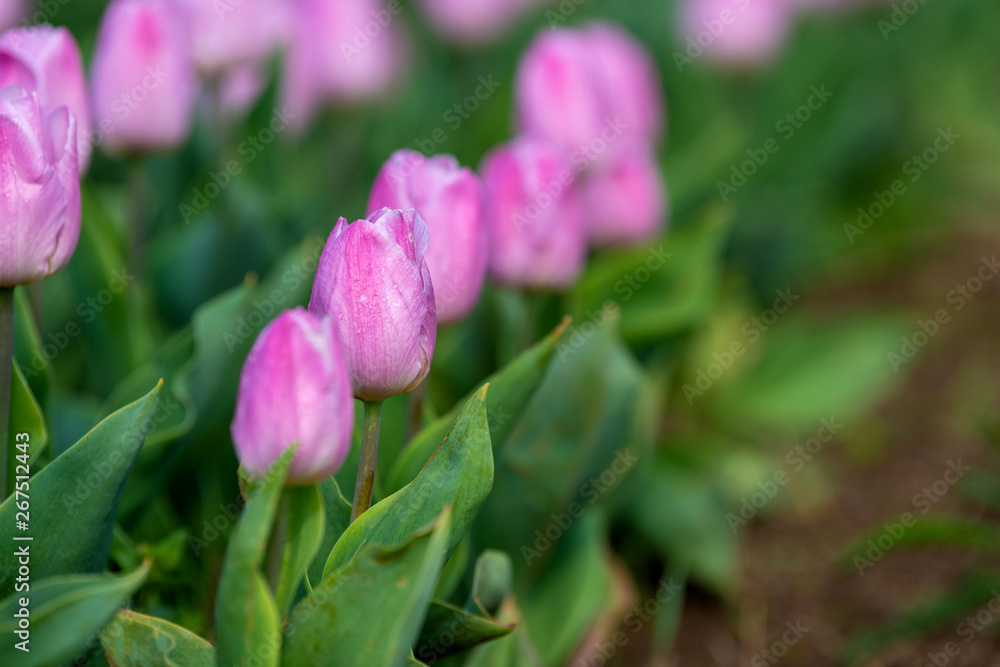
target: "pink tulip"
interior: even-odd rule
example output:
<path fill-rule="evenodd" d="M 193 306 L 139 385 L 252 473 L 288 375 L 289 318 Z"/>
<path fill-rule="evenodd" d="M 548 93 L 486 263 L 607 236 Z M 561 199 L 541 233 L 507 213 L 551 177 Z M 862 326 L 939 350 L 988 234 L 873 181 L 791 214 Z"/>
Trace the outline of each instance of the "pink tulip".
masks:
<path fill-rule="evenodd" d="M 112 0 L 102 19 L 92 66 L 93 95 L 96 127 L 105 148 L 111 151 L 170 149 L 183 142 L 189 133 L 197 83 L 190 57 L 190 47 L 177 6 L 165 0 Z"/>
<path fill-rule="evenodd" d="M 415 209 L 428 226 L 430 240 L 425 257 L 435 289 L 437 317 L 440 324 L 451 323 L 464 317 L 476 304 L 484 281 L 487 262 L 486 229 L 482 182 L 472 170 L 461 167 L 453 156 L 435 156 L 429 159 L 414 151 L 400 150 L 393 154 L 377 176 L 369 201 L 368 210 L 373 212 L 384 207 L 396 209 Z"/>
<path fill-rule="evenodd" d="M 654 151 L 645 144 L 636 143 L 616 152 L 607 164 L 589 174 L 584 188 L 587 207 L 587 213 L 591 242 L 598 246 L 626 245 L 645 241 L 658 235 L 666 222 L 667 210 L 665 187 Z"/>
<path fill-rule="evenodd" d="M 438 32 L 458 42 L 473 43 L 492 40 L 499 36 L 514 24 L 532 5 L 536 4 L 534 0 L 421 0 L 420 3 L 432 24 Z"/>
<path fill-rule="evenodd" d="M 56 28 L 45 25 L 35 27 L 10 30 L 0 35 L 0 87 L 16 83 L 36 92 L 43 114 L 48 114 L 65 105 L 76 120 L 77 150 L 81 173 L 85 173 L 89 165 L 91 152 L 91 134 L 90 111 L 81 57 L 78 47 L 71 33 L 63 27 Z"/>
<path fill-rule="evenodd" d="M 773 59 L 785 42 L 794 11 L 787 0 L 683 0 L 680 9 L 680 24 L 683 31 L 684 53 L 692 62 L 703 54 L 708 59 L 722 64 L 741 66 L 755 66 Z"/>
<path fill-rule="evenodd" d="M 558 289 L 570 286 L 581 270 L 585 259 L 587 241 L 583 206 L 575 184 L 572 165 L 557 146 L 528 139 L 520 139 L 496 149 L 484 158 L 481 172 L 486 189 L 490 237 L 490 273 L 500 284 L 537 289 Z"/>
<path fill-rule="evenodd" d="M 242 65 L 259 62 L 270 54 L 284 37 L 286 32 L 287 7 L 282 0 L 241 0 L 237 2 L 224 2 L 209 0 L 183 0 L 191 35 L 193 60 L 199 71 L 208 76 L 215 76 L 224 71 Z"/>
<path fill-rule="evenodd" d="M 291 38 L 285 65 L 282 97 L 289 110 L 298 117 L 298 125 L 305 125 L 319 107 L 327 103 L 366 101 L 383 96 L 393 88 L 403 72 L 406 46 L 400 18 L 388 8 L 401 5 L 384 3 L 377 0 L 292 0 L 290 19 Z"/>
<path fill-rule="evenodd" d="M 291 485 L 308 485 L 330 477 L 339 470 L 350 450 L 352 442 L 354 411 L 350 382 L 343 350 L 332 321 L 319 318 L 300 308 L 282 313 L 262 331 L 252 348 L 242 371 L 231 432 L 240 462 L 251 473 L 261 475 L 294 443 L 299 444 L 287 479 Z"/>
<path fill-rule="evenodd" d="M 0 89 L 0 247 L 0 287 L 34 282 L 57 272 L 67 264 L 75 249 L 79 235 L 81 218 L 75 117 L 64 107 L 45 115 L 39 106 L 37 94 L 16 84 Z"/>
<path fill-rule="evenodd" d="M 20 25 L 25 25 L 29 22 L 27 16 L 28 10 L 27 3 L 23 0 L 0 0 L 0 30 L 5 30 L 12 27 Z"/>
<path fill-rule="evenodd" d="M 428 245 L 428 228 L 414 210 L 401 211 L 384 208 L 350 225 L 342 217 L 331 233 L 319 262 L 309 307 L 310 311 L 333 320 L 344 344 L 355 397 L 367 401 L 377 401 L 413 390 L 428 374 L 436 340 L 436 316 L 434 292 L 424 254 Z"/>

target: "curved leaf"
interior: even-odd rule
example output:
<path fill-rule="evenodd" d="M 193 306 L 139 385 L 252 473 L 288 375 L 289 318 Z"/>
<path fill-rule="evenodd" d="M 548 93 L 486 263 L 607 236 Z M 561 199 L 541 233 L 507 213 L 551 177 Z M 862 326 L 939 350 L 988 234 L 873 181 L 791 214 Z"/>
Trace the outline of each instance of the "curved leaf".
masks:
<path fill-rule="evenodd" d="M 130 666 L 185 667 L 189 666 L 208 667 L 215 665 L 214 647 L 204 639 L 181 627 L 165 620 L 122 609 L 100 635 L 100 640 L 107 656 L 113 665 Z"/>

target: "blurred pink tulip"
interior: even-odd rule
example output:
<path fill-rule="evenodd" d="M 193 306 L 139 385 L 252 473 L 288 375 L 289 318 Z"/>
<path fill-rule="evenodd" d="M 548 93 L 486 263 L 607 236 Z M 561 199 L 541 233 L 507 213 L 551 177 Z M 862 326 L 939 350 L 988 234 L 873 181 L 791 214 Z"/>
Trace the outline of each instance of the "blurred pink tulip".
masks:
<path fill-rule="evenodd" d="M 532 6 L 537 4 L 537 0 L 420 0 L 420 4 L 436 30 L 445 36 L 462 43 L 472 43 L 489 41 L 501 35 Z"/>
<path fill-rule="evenodd" d="M 489 269 L 493 278 L 502 285 L 535 289 L 561 289 L 571 285 L 581 271 L 585 258 L 587 242 L 583 204 L 574 179 L 573 167 L 557 145 L 522 138 L 493 150 L 485 158 L 480 171 L 486 188 L 489 225 L 490 257 Z"/>
<path fill-rule="evenodd" d="M 380 97 L 389 92 L 402 76 L 407 46 L 399 16 L 402 6 L 398 0 L 387 3 L 376 0 L 293 0 L 290 18 L 291 35 L 283 79 L 283 99 L 299 126 L 305 125 L 319 107 L 328 102 L 358 102 Z"/>
<path fill-rule="evenodd" d="M 10 30 L 0 35 L 0 87 L 16 83 L 36 92 L 43 114 L 47 114 L 64 105 L 75 118 L 77 150 L 80 172 L 85 173 L 89 165 L 91 152 L 91 134 L 90 111 L 81 57 L 78 47 L 71 33 L 63 27 L 56 28 L 45 25 L 29 28 L 21 28 Z"/>
<path fill-rule="evenodd" d="M 252 63 L 238 66 L 226 71 L 219 82 L 219 110 L 223 115 L 232 116 L 238 116 L 247 112 L 257 101 L 260 97 L 267 84 L 262 64 Z"/>
<path fill-rule="evenodd" d="M 355 397 L 367 401 L 376 401 L 411 391 L 424 379 L 429 371 L 436 340 L 436 310 L 431 278 L 424 256 L 428 243 L 428 229 L 415 210 L 399 211 L 384 208 L 352 224 L 341 218 L 331 233 L 320 260 L 309 305 L 310 311 L 333 321 L 343 341 Z"/>
<path fill-rule="evenodd" d="M 603 23 L 594 23 L 581 30 L 559 29 L 542 33 L 529 48 L 519 65 L 515 84 L 519 126 L 522 132 L 530 136 L 558 143 L 568 153 L 586 152 L 596 141 L 607 141 L 608 127 L 618 128 L 615 139 L 655 141 L 662 133 L 664 118 L 663 94 L 655 64 L 640 44 L 619 28 Z"/>
<path fill-rule="evenodd" d="M 343 349 L 332 322 L 299 308 L 283 312 L 260 333 L 248 356 L 241 375 L 231 433 L 240 462 L 251 473 L 262 476 L 294 442 L 299 444 L 287 478 L 290 485 L 308 485 L 330 477 L 339 470 L 351 448 L 354 418 L 354 409 L 350 381 Z"/>
<path fill-rule="evenodd" d="M 64 106 L 46 115 L 40 108 L 37 94 L 16 84 L 0 89 L 0 241 L 0 287 L 34 282 L 57 272 L 65 266 L 74 252 L 79 237 L 81 218 L 75 118 Z"/>
<path fill-rule="evenodd" d="M 682 30 L 683 49 L 674 55 L 679 67 L 703 57 L 723 64 L 741 66 L 754 66 L 773 59 L 784 44 L 795 11 L 787 0 L 683 0 L 680 9 L 680 25 Z"/>
<path fill-rule="evenodd" d="M 190 46 L 176 4 L 165 0 L 112 0 L 102 19 L 92 65 L 92 82 L 96 132 L 108 151 L 170 149 L 183 142 L 189 133 L 197 83 L 190 55 Z"/>
<path fill-rule="evenodd" d="M 584 188 L 591 241 L 598 246 L 626 245 L 645 241 L 658 235 L 666 222 L 667 213 L 666 194 L 663 179 L 653 150 L 646 145 L 636 143 L 617 152 L 607 164 L 589 174 Z"/>
<path fill-rule="evenodd" d="M 231 68 L 262 60 L 268 56 L 284 38 L 287 30 L 287 5 L 281 0 L 240 0 L 236 2 L 222 2 L 211 0 L 182 0 L 185 7 L 192 43 L 192 57 L 196 67 L 206 76 L 215 76 Z"/>
<path fill-rule="evenodd" d="M 464 317 L 476 305 L 484 281 L 487 261 L 486 226 L 482 184 L 475 172 L 460 166 L 454 157 L 444 155 L 427 158 L 415 151 L 401 150 L 393 154 L 382 168 L 374 184 L 367 209 L 372 212 L 384 207 L 396 209 L 415 209 L 428 226 L 429 242 L 425 257 L 434 286 L 438 323 L 443 324 L 452 323 Z"/>
<path fill-rule="evenodd" d="M 21 25 L 26 25 L 29 23 L 27 2 L 24 0 L 0 0 L 0 30 L 5 30 L 9 28 Z"/>

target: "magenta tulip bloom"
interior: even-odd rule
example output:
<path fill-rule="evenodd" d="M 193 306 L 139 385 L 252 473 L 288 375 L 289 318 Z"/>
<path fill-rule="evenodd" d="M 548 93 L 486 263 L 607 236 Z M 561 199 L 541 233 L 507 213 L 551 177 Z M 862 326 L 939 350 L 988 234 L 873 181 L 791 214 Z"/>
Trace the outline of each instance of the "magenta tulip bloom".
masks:
<path fill-rule="evenodd" d="M 290 11 L 290 41 L 284 69 L 282 101 L 297 118 L 296 124 L 303 127 L 319 108 L 327 103 L 367 101 L 387 94 L 400 79 L 404 69 L 407 46 L 399 14 L 403 10 L 400 4 L 388 5 L 377 0 L 294 0 Z"/>
<path fill-rule="evenodd" d="M 16 85 L 0 89 L 0 251 L 0 287 L 31 283 L 62 270 L 71 257 L 79 238 L 81 216 L 75 118 L 64 106 L 47 115 L 41 112 L 36 93 Z"/>
<path fill-rule="evenodd" d="M 283 38 L 286 31 L 286 6 L 283 0 L 242 0 L 230 3 L 207 0 L 183 0 L 191 35 L 192 58 L 197 69 L 207 76 L 215 76 L 233 67 L 258 62 L 267 57 Z"/>
<path fill-rule="evenodd" d="M 197 83 L 190 57 L 190 47 L 177 6 L 164 0 L 112 0 L 102 19 L 92 66 L 92 77 L 95 126 L 105 148 L 110 151 L 170 149 L 183 142 L 189 133 Z"/>
<path fill-rule="evenodd" d="M 350 450 L 352 442 L 354 410 L 350 381 L 343 350 L 332 321 L 319 318 L 300 308 L 282 313 L 261 332 L 250 352 L 242 371 L 231 432 L 240 463 L 251 473 L 261 475 L 294 443 L 299 444 L 287 480 L 292 485 L 312 484 L 331 476 L 339 470 Z"/>
<path fill-rule="evenodd" d="M 571 285 L 583 267 L 586 250 L 585 212 L 574 179 L 575 174 L 569 161 L 557 146 L 532 140 L 521 139 L 496 149 L 486 156 L 481 171 L 487 194 L 487 209 L 489 213 L 490 274 L 501 284 L 536 289 L 560 289 Z"/>
<path fill-rule="evenodd" d="M 653 151 L 646 144 L 637 143 L 617 151 L 607 164 L 589 174 L 584 188 L 590 237 L 593 244 L 599 246 L 627 245 L 645 241 L 655 237 L 660 233 L 666 221 L 667 213 L 666 195 L 662 176 Z"/>
<path fill-rule="evenodd" d="M 368 210 L 372 212 L 384 207 L 395 209 L 415 209 L 428 226 L 430 239 L 425 257 L 434 287 L 438 323 L 443 324 L 452 323 L 464 317 L 476 304 L 484 281 L 487 263 L 486 227 L 482 183 L 476 174 L 468 168 L 462 168 L 453 156 L 435 156 L 428 159 L 415 151 L 401 150 L 393 154 L 380 171 L 370 196 Z"/>
<path fill-rule="evenodd" d="M 43 114 L 48 114 L 65 105 L 76 120 L 77 154 L 81 173 L 85 173 L 89 165 L 91 148 L 90 139 L 91 129 L 89 104 L 81 57 L 77 44 L 70 32 L 62 27 L 56 28 L 46 25 L 16 29 L 0 34 L 0 87 L 16 83 L 36 92 Z"/>
<path fill-rule="evenodd" d="M 424 254 L 428 245 L 428 228 L 415 210 L 400 211 L 384 208 L 350 225 L 342 217 L 330 235 L 319 262 L 309 307 L 313 313 L 331 318 L 343 339 L 355 397 L 367 401 L 377 401 L 413 390 L 428 374 L 436 339 L 436 316 L 434 292 Z"/>
<path fill-rule="evenodd" d="M 655 64 L 643 48 L 623 31 L 608 24 L 596 23 L 583 30 L 559 29 L 545 32 L 536 38 L 523 57 L 518 69 L 515 86 L 519 128 L 527 135 L 557 143 L 567 152 L 587 156 L 588 161 L 605 152 L 607 145 L 624 140 L 656 140 L 663 130 L 663 96 Z"/>
<path fill-rule="evenodd" d="M 794 9 L 787 0 L 752 0 L 736 2 L 732 0 L 683 0 L 680 6 L 680 22 L 683 44 L 682 55 L 693 61 L 702 56 L 712 61 L 727 65 L 744 66 L 755 66 L 772 59 L 783 45 L 793 17 Z M 688 61 L 681 60 L 680 64 L 685 65 Z"/>
<path fill-rule="evenodd" d="M 535 2 L 531 0 L 419 0 L 421 5 L 435 29 L 442 34 L 458 42 L 473 43 L 491 40 L 499 36 L 515 23 Z"/>

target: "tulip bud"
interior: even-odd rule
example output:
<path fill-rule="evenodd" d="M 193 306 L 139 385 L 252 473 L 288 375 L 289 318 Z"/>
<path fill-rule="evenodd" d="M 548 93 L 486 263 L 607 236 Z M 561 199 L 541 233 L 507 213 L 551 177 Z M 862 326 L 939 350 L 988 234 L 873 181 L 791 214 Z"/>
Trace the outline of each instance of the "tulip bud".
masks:
<path fill-rule="evenodd" d="M 586 250 L 585 215 L 570 162 L 556 146 L 528 139 L 520 139 L 496 149 L 485 157 L 481 172 L 486 190 L 489 234 L 490 273 L 500 284 L 537 289 L 555 289 L 567 287 L 574 281 L 583 266 Z"/>
<path fill-rule="evenodd" d="M 77 44 L 70 32 L 66 28 L 44 25 L 35 27 L 10 30 L 0 35 L 0 87 L 16 83 L 36 92 L 43 114 L 48 114 L 60 107 L 66 106 L 76 121 L 76 132 L 77 152 L 81 173 L 85 173 L 89 165 L 91 148 L 90 141 L 91 126 L 89 105 L 81 57 Z"/>
<path fill-rule="evenodd" d="M 745 4 L 734 5 L 733 0 L 683 0 L 680 6 L 680 22 L 687 56 L 693 59 L 704 53 L 706 58 L 727 65 L 758 65 L 772 59 L 783 44 L 789 28 L 794 10 L 786 0 L 754 0 Z"/>
<path fill-rule="evenodd" d="M 282 39 L 286 30 L 286 8 L 282 0 L 242 0 L 230 3 L 207 0 L 183 0 L 190 30 L 192 58 L 197 69 L 207 76 L 214 76 L 234 67 L 257 62 L 267 57 Z"/>
<path fill-rule="evenodd" d="M 327 102 L 358 102 L 380 97 L 390 91 L 400 78 L 403 70 L 407 48 L 399 16 L 401 8 L 397 3 L 389 7 L 377 0 L 294 0 L 290 15 L 290 34 L 295 36 L 290 41 L 284 69 L 282 100 L 297 118 L 297 125 L 304 126 L 320 106 Z"/>
<path fill-rule="evenodd" d="M 438 323 L 443 324 L 454 322 L 464 317 L 476 304 L 485 278 L 487 253 L 482 184 L 477 175 L 469 169 L 461 167 L 453 156 L 435 156 L 428 159 L 415 151 L 401 150 L 393 154 L 380 171 L 370 196 L 368 210 L 372 212 L 384 207 L 395 209 L 415 209 L 428 226 L 430 239 L 425 257 L 434 287 Z"/>
<path fill-rule="evenodd" d="M 604 152 L 603 146 L 627 139 L 653 141 L 661 134 L 663 119 L 662 93 L 656 68 L 651 58 L 638 43 L 621 30 L 608 24 L 596 23 L 581 31 L 561 29 L 546 32 L 536 38 L 523 57 L 518 69 L 515 87 L 519 128 L 527 135 L 557 143 L 568 152 L 581 152 L 586 155 Z"/>
<path fill-rule="evenodd" d="M 282 313 L 260 333 L 247 358 L 241 375 L 231 433 L 240 462 L 250 473 L 263 474 L 294 442 L 298 445 L 288 478 L 291 485 L 307 485 L 323 480 L 338 471 L 352 447 L 354 410 L 349 377 L 343 350 L 332 321 L 319 318 L 300 308 Z"/>
<path fill-rule="evenodd" d="M 644 241 L 657 236 L 663 227 L 667 213 L 666 196 L 663 180 L 653 149 L 642 143 L 634 143 L 616 151 L 607 163 L 589 173 L 584 187 L 590 238 L 596 246 L 626 245 Z"/>
<path fill-rule="evenodd" d="M 515 22 L 534 4 L 534 0 L 421 0 L 421 4 L 429 19 L 438 32 L 457 41 L 465 43 L 473 43 L 491 40 L 499 36 Z"/>
<path fill-rule="evenodd" d="M 64 106 L 47 115 L 41 113 L 36 93 L 15 85 L 0 89 L 0 242 L 0 287 L 30 283 L 56 273 L 66 265 L 75 249 L 80 232 L 81 210 L 76 149 L 76 120 Z"/>
<path fill-rule="evenodd" d="M 343 341 L 355 397 L 369 402 L 412 391 L 428 373 L 436 339 L 436 317 L 434 292 L 424 255 L 428 244 L 428 228 L 414 210 L 401 211 L 384 208 L 350 225 L 342 217 L 330 235 L 319 262 L 309 307 L 312 312 L 332 319 Z"/>
<path fill-rule="evenodd" d="M 181 17 L 174 6 L 162 0 L 112 0 L 102 19 L 92 65 L 92 78 L 95 121 L 107 150 L 155 150 L 175 147 L 186 139 L 190 126 L 196 87 L 196 80 Z"/>

